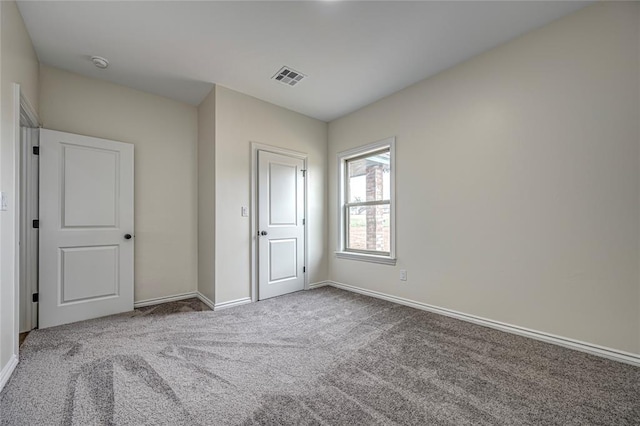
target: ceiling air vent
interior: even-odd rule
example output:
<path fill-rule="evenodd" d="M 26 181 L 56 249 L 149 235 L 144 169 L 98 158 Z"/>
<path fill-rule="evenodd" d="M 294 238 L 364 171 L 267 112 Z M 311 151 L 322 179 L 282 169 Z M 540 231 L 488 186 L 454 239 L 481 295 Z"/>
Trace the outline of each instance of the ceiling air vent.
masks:
<path fill-rule="evenodd" d="M 272 78 L 284 84 L 291 86 L 295 86 L 307 76 L 284 65 Z"/>

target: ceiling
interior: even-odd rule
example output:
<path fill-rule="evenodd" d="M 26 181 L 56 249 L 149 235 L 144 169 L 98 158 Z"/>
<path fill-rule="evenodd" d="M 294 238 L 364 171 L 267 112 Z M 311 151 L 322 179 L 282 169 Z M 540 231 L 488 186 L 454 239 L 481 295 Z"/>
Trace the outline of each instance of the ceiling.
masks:
<path fill-rule="evenodd" d="M 289 1 L 170 2 L 160 1 L 97 2 L 91 1 L 52 2 L 26 1 L 18 4 L 41 63 L 85 75 L 110 81 L 192 104 L 197 106 L 215 83 L 324 121 L 335 119 L 529 31 L 582 8 L 590 2 L 479 2 L 321 1 L 317 2 Z M 309 76 L 294 88 L 270 79 L 284 64 Z M 92 55 L 105 56 L 111 63 L 107 70 L 98 70 L 89 60 Z"/>

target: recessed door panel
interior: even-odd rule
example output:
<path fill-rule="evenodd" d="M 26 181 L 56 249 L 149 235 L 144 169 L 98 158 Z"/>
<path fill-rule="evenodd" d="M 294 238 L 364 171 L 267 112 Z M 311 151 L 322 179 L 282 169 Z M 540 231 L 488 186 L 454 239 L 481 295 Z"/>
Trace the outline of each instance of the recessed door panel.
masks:
<path fill-rule="evenodd" d="M 297 278 L 297 243 L 296 239 L 278 239 L 280 240 L 271 239 L 269 242 L 269 270 L 270 274 L 269 281 L 271 283 L 287 279 Z"/>
<path fill-rule="evenodd" d="M 39 327 L 43 328 L 132 310 L 134 293 L 133 283 L 134 273 L 134 169 L 133 145 L 119 142 L 42 129 L 40 135 L 40 164 L 39 293 Z"/>
<path fill-rule="evenodd" d="M 96 299 L 111 296 L 117 296 L 119 284 L 119 269 L 118 271 L 119 246 L 102 246 L 100 247 L 83 247 L 61 248 L 60 304 Z"/>
<path fill-rule="evenodd" d="M 263 151 L 258 151 L 258 229 L 256 235 L 258 242 L 258 296 L 260 300 L 304 289 L 304 208 L 304 159 Z"/>
<path fill-rule="evenodd" d="M 115 227 L 118 213 L 119 163 L 119 155 L 117 151 L 63 144 L 62 149 L 63 177 L 63 192 L 64 200 L 62 204 L 63 210 L 63 227 Z M 92 200 L 88 204 L 87 200 Z"/>
<path fill-rule="evenodd" d="M 274 163 L 269 163 L 269 221 L 271 226 L 295 226 L 297 217 L 297 167 L 294 165 Z"/>

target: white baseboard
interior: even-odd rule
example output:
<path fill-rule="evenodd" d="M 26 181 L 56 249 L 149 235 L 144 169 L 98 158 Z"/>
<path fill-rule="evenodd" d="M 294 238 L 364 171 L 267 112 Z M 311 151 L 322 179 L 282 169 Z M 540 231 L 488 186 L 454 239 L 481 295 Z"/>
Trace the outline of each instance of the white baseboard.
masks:
<path fill-rule="evenodd" d="M 476 316 L 407 299 L 350 285 L 329 280 L 328 285 L 345 290 L 393 302 L 418 309 L 439 314 L 495 329 L 502 331 L 527 337 L 553 344 L 636 366 L 640 366 L 640 355 L 614 349 L 547 333 Z"/>
<path fill-rule="evenodd" d="M 14 354 L 5 366 L 0 372 L 0 391 L 2 390 L 14 371 L 18 363 L 18 357 Z"/>
<path fill-rule="evenodd" d="M 251 298 L 249 297 L 245 297 L 247 298 L 243 298 L 230 301 L 226 302 L 218 303 L 214 304 L 214 310 L 218 310 L 225 309 L 245 304 L 250 303 L 251 303 Z"/>
<path fill-rule="evenodd" d="M 197 296 L 200 300 L 202 302 L 206 305 L 212 310 L 214 310 L 214 306 L 215 306 L 214 302 L 212 301 L 201 293 L 201 292 L 197 291 Z"/>
<path fill-rule="evenodd" d="M 139 301 L 134 303 L 134 308 L 155 305 L 170 302 L 182 300 L 199 297 L 197 292 L 189 292 L 191 293 L 186 293 L 169 296 L 157 298 L 148 299 Z"/>
<path fill-rule="evenodd" d="M 317 282 L 309 284 L 308 287 L 309 290 L 322 287 L 327 286 L 331 284 L 329 281 L 319 281 L 321 282 Z"/>

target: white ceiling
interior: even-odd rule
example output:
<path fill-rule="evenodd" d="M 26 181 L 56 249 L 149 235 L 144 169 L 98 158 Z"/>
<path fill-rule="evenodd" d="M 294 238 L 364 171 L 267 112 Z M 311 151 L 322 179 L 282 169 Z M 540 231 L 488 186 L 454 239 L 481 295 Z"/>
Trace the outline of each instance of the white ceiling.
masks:
<path fill-rule="evenodd" d="M 39 59 L 43 64 L 110 81 L 196 105 L 206 96 L 213 82 L 325 121 L 337 118 L 531 30 L 579 9 L 590 2 L 404 2 L 392 1 L 354 2 L 242 1 L 220 2 L 99 2 L 85 1 L 67 2 L 18 2 Z M 293 88 L 270 79 L 285 64 L 308 75 L 307 79 Z M 111 63 L 107 70 L 96 69 L 88 58 L 93 55 L 105 56 Z"/>

